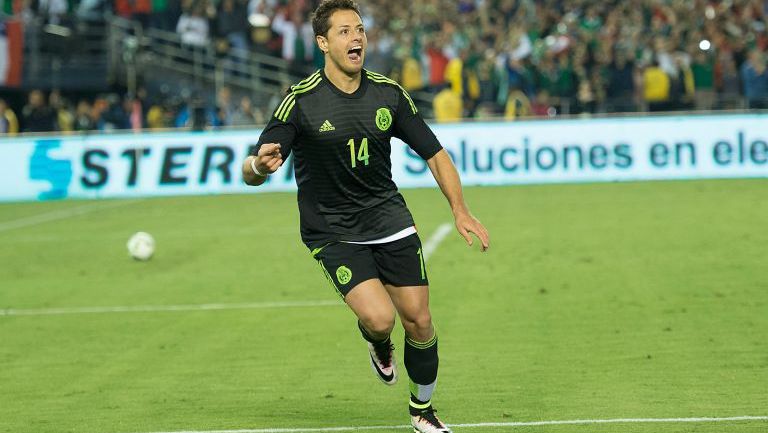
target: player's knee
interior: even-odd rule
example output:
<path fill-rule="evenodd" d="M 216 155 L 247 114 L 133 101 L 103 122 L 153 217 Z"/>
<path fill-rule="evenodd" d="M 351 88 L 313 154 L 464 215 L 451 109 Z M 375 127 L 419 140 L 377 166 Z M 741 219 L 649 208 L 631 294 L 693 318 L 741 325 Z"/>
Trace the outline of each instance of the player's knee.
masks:
<path fill-rule="evenodd" d="M 431 315 L 428 311 L 406 317 L 403 317 L 403 325 L 410 338 L 420 341 L 428 340 L 432 336 L 433 330 Z"/>
<path fill-rule="evenodd" d="M 384 312 L 369 315 L 361 319 L 366 329 L 371 333 L 380 336 L 388 335 L 391 333 L 394 326 L 395 318 L 394 313 Z"/>

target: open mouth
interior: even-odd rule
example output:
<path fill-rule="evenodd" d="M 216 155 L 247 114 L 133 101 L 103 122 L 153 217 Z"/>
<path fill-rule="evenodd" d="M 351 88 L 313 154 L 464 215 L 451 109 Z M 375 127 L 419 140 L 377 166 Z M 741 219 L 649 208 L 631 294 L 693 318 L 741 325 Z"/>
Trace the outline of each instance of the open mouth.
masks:
<path fill-rule="evenodd" d="M 360 62 L 362 58 L 362 47 L 360 46 L 356 46 L 349 50 L 348 51 L 348 58 L 354 63 Z"/>

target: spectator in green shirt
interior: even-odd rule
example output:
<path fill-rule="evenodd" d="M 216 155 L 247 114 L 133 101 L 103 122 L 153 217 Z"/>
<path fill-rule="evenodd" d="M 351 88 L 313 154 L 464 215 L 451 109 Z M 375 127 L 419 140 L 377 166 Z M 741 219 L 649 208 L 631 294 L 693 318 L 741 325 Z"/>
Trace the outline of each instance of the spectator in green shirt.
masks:
<path fill-rule="evenodd" d="M 715 101 L 714 78 L 714 59 L 706 52 L 698 49 L 693 55 L 693 60 L 691 64 L 691 69 L 693 74 L 695 94 L 694 92 L 695 110 L 712 110 Z"/>

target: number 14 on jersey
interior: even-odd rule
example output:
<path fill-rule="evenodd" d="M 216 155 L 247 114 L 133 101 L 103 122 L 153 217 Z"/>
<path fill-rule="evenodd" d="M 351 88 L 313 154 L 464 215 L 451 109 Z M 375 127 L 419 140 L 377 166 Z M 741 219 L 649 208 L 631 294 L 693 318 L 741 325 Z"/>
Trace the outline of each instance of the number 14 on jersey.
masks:
<path fill-rule="evenodd" d="M 347 144 L 350 150 L 351 167 L 356 169 L 358 161 L 364 163 L 365 167 L 369 165 L 369 159 L 368 142 L 367 138 L 363 138 L 356 152 L 356 144 L 354 139 L 350 139 Z"/>

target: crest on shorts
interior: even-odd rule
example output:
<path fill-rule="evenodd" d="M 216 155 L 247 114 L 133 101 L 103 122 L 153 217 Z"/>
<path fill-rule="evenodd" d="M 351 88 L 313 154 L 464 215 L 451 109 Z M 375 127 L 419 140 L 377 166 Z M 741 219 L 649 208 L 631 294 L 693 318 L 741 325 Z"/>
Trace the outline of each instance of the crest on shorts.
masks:
<path fill-rule="evenodd" d="M 376 110 L 376 124 L 378 128 L 382 131 L 387 131 L 390 127 L 392 123 L 392 116 L 390 110 L 387 108 L 383 107 Z"/>
<path fill-rule="evenodd" d="M 336 276 L 339 283 L 344 284 L 348 284 L 352 277 L 352 271 L 348 268 L 345 266 L 340 266 L 336 271 Z"/>

